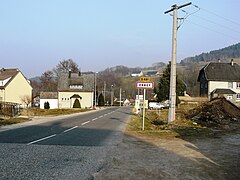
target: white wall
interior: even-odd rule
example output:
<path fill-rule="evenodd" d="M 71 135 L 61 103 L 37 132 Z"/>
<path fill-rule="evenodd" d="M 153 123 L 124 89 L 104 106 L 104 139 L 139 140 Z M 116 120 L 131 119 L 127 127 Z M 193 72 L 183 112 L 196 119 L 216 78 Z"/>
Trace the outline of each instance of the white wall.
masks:
<path fill-rule="evenodd" d="M 50 108 L 51 109 L 57 109 L 58 107 L 58 99 L 40 99 L 40 109 L 44 109 L 44 104 L 45 102 L 49 102 Z"/>
<path fill-rule="evenodd" d="M 75 100 L 74 98 L 71 99 L 69 98 L 75 94 L 77 94 L 83 98 L 80 100 L 81 108 L 92 108 L 93 106 L 93 99 L 94 101 L 93 96 L 94 98 L 93 93 L 94 92 L 58 92 L 59 108 L 72 108 Z"/>

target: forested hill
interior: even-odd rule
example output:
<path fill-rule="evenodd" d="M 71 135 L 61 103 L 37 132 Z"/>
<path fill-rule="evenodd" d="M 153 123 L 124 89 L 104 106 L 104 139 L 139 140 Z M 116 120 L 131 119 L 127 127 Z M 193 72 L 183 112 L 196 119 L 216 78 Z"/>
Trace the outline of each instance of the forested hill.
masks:
<path fill-rule="evenodd" d="M 217 61 L 218 59 L 223 60 L 223 59 L 236 58 L 240 58 L 240 43 L 233 45 L 217 50 L 211 51 L 208 53 L 203 53 L 194 57 L 189 57 L 184 59 L 179 63 L 183 65 L 192 62 L 199 62 L 204 61 L 202 62 Z"/>

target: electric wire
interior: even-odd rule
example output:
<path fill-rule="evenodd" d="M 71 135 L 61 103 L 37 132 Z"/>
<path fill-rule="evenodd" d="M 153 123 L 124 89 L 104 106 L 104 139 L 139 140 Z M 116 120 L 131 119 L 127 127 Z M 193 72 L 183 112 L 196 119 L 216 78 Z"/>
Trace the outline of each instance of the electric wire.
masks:
<path fill-rule="evenodd" d="M 191 5 L 198 9 L 200 10 L 200 9 L 210 14 L 214 15 L 219 18 L 221 19 L 225 19 L 223 20 L 233 23 L 235 25 L 236 25 L 240 26 L 240 22 L 239 24 L 238 22 L 227 18 L 223 16 L 221 16 L 215 13 L 201 7 L 201 8 L 198 6 L 194 4 Z"/>

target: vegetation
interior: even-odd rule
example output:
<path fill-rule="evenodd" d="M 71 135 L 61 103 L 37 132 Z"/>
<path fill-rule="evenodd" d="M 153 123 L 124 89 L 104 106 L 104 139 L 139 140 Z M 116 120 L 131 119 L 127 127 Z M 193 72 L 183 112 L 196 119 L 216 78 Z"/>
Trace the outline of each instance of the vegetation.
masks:
<path fill-rule="evenodd" d="M 44 105 L 44 109 L 50 109 L 50 106 L 49 102 L 45 102 Z"/>
<path fill-rule="evenodd" d="M 0 118 L 0 126 L 7 125 L 9 125 L 23 122 L 31 120 L 28 118 Z"/>
<path fill-rule="evenodd" d="M 73 108 L 81 108 L 81 105 L 79 100 L 77 99 L 74 101 Z"/>
<path fill-rule="evenodd" d="M 238 44 L 233 45 L 217 50 L 211 51 L 208 53 L 203 53 L 194 57 L 190 57 L 186 58 L 183 60 L 181 62 L 182 65 L 192 62 L 202 62 L 217 61 L 218 59 L 223 60 L 221 59 L 234 58 L 240 58 L 240 43 L 236 43 Z"/>
<path fill-rule="evenodd" d="M 158 86 L 158 89 L 155 90 L 157 94 L 158 102 L 164 101 L 169 99 L 170 85 L 171 64 L 170 61 L 163 73 L 162 78 L 161 76 L 159 82 Z M 177 96 L 177 103 L 179 102 L 178 97 L 178 96 L 183 95 L 185 90 L 186 90 L 186 87 L 181 79 L 177 76 L 177 80 L 176 78 L 177 84 L 176 90 Z"/>
<path fill-rule="evenodd" d="M 168 111 L 167 109 L 159 111 L 160 110 L 152 111 L 154 110 L 149 111 L 149 109 L 146 113 L 145 122 L 145 129 L 146 130 L 142 131 L 142 114 L 138 115 L 133 115 L 131 120 L 127 128 L 127 132 L 137 134 L 135 133 L 140 134 L 144 136 L 148 136 L 160 138 L 181 138 L 202 137 L 207 137 L 212 135 L 212 132 L 208 129 L 198 124 L 193 123 L 190 119 L 186 119 L 184 115 L 185 112 L 194 107 L 193 105 L 189 106 L 190 105 L 181 105 L 181 107 L 177 109 L 176 114 L 176 120 L 170 124 L 167 123 L 168 115 Z"/>
<path fill-rule="evenodd" d="M 104 97 L 102 93 L 99 95 L 98 102 L 98 106 L 104 106 L 105 102 L 104 101 Z"/>

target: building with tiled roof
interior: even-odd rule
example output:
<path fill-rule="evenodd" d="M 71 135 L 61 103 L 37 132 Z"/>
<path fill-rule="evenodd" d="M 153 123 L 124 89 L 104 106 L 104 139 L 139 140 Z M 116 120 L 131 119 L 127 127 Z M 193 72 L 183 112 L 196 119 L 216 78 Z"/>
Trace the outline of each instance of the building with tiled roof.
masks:
<path fill-rule="evenodd" d="M 222 96 L 236 104 L 240 104 L 240 66 L 232 61 L 228 63 L 220 63 L 222 62 L 214 63 L 210 63 L 206 65 L 201 69 L 199 73 L 198 80 L 200 83 L 200 96 L 206 96 L 210 99 L 214 97 L 217 97 Z"/>
<path fill-rule="evenodd" d="M 32 96 L 32 88 L 30 84 L 30 81 L 24 76 L 20 70 L 16 68 L 12 69 L 8 69 L 2 68 L 0 71 L 0 102 L 11 103 L 16 103 L 21 105 L 24 106 L 26 105 L 26 98 L 28 98 L 28 101 L 31 100 Z"/>

